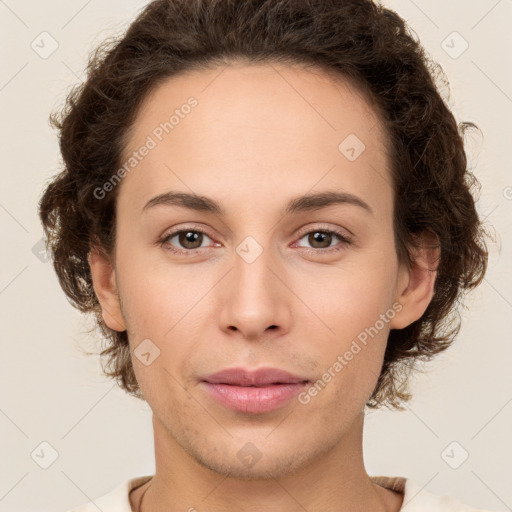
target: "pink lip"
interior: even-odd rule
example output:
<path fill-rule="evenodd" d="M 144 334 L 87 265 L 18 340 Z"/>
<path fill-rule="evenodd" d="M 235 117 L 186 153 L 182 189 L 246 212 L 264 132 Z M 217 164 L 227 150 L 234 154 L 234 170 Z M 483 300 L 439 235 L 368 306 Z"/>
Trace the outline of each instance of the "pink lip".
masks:
<path fill-rule="evenodd" d="M 223 405 L 231 409 L 248 413 L 259 413 L 268 412 L 284 405 L 304 389 L 309 380 L 297 376 L 285 371 L 273 368 L 262 368 L 255 371 L 248 371 L 241 368 L 234 368 L 221 371 L 203 378 L 201 384 L 210 395 Z"/>

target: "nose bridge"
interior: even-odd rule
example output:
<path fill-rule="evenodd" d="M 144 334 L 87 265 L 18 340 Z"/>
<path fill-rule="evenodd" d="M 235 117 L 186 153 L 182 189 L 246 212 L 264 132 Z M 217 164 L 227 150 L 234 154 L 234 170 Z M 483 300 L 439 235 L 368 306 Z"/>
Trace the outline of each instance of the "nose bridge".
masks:
<path fill-rule="evenodd" d="M 248 236 L 235 247 L 235 253 L 233 259 L 233 270 L 228 281 L 229 289 L 226 294 L 227 300 L 224 305 L 221 317 L 224 328 L 235 328 L 249 338 L 256 338 L 262 335 L 269 326 L 282 326 L 284 322 L 283 311 L 287 308 L 283 302 L 283 285 L 275 274 L 279 272 L 275 267 L 277 261 L 274 254 L 270 236 L 266 237 L 262 235 L 263 243 L 259 242 L 255 236 Z"/>
<path fill-rule="evenodd" d="M 261 244 L 254 236 L 249 235 L 235 248 L 236 254 L 234 258 L 234 277 L 236 284 L 236 293 L 249 299 L 257 297 L 262 301 L 270 298 L 274 295 L 275 277 L 274 272 L 270 270 L 275 263 L 272 244 L 270 237 L 259 236 L 259 240 L 264 239 Z"/>

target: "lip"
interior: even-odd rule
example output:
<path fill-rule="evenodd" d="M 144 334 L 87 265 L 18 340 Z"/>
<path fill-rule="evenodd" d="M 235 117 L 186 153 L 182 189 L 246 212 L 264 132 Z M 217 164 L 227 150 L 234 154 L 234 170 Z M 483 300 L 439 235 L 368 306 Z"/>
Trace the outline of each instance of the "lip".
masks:
<path fill-rule="evenodd" d="M 271 411 L 283 406 L 290 401 L 305 388 L 309 381 L 304 378 L 276 368 L 263 368 L 253 371 L 246 370 L 242 368 L 230 368 L 204 377 L 200 383 L 207 393 L 219 403 L 233 410 L 248 413 L 257 414 Z"/>

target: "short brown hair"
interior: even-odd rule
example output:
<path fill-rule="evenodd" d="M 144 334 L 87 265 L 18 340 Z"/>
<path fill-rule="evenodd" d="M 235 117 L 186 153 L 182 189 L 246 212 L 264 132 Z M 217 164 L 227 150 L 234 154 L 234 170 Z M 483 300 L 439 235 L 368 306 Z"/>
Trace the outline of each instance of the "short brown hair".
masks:
<path fill-rule="evenodd" d="M 102 319 L 100 304 L 94 292 L 87 257 L 94 239 L 108 256 L 115 241 L 116 186 L 99 201 L 93 192 L 110 179 L 121 164 L 121 156 L 138 109 L 148 93 L 167 78 L 189 69 L 205 69 L 243 59 L 252 62 L 278 62 L 311 65 L 356 83 L 371 100 L 389 136 L 394 192 L 394 232 L 398 259 L 412 265 L 411 250 L 418 243 L 415 235 L 427 231 L 435 232 L 441 251 L 434 297 L 422 317 L 405 328 L 391 331 L 378 384 L 366 405 L 400 407 L 400 402 L 409 399 L 406 374 L 416 360 L 427 360 L 448 347 L 460 329 L 458 310 L 463 292 L 481 283 L 487 266 L 486 233 L 476 211 L 472 189 L 480 185 L 468 168 L 463 139 L 464 131 L 474 123 L 458 123 L 438 92 L 435 80 L 445 74 L 428 57 L 413 33 L 396 13 L 368 0 L 158 0 L 148 3 L 123 36 L 105 41 L 89 59 L 87 80 L 72 90 L 60 112 L 50 116 L 53 126 L 59 129 L 63 169 L 48 185 L 38 205 L 48 247 L 59 281 L 71 303 L 82 312 L 92 312 L 107 344 L 102 351 L 103 371 L 130 394 L 143 399 L 133 370 L 127 333 L 110 330 Z"/>

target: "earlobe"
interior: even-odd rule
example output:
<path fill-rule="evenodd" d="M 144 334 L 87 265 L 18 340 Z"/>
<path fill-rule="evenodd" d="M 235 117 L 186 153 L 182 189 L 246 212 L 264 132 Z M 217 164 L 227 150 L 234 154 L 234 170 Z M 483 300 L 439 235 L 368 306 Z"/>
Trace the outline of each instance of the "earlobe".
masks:
<path fill-rule="evenodd" d="M 94 290 L 100 304 L 104 321 L 107 326 L 111 329 L 122 333 L 126 328 L 119 301 L 119 297 L 117 288 L 115 270 L 111 262 L 98 247 L 91 247 L 88 256 L 88 261 L 91 272 Z"/>
<path fill-rule="evenodd" d="M 400 303 L 402 308 L 390 322 L 390 329 L 403 329 L 418 319 L 423 315 L 434 295 L 434 288 L 440 254 L 440 249 L 437 236 L 431 232 L 425 232 L 419 237 L 420 241 L 419 246 L 412 250 L 410 266 L 403 264 L 400 269 L 400 273 L 395 301 Z"/>

